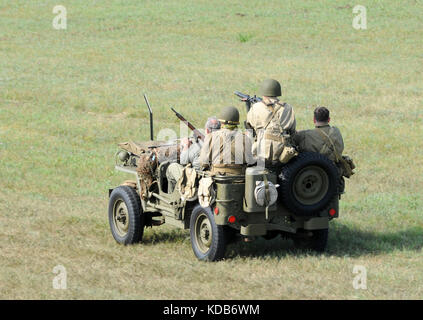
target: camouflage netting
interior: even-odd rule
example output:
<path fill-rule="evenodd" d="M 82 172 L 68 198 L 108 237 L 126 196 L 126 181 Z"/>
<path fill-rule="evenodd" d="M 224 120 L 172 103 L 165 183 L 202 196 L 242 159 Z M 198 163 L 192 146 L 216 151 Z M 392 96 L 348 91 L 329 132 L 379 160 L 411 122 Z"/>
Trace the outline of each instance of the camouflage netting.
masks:
<path fill-rule="evenodd" d="M 120 143 L 117 146 L 139 157 L 137 161 L 137 171 L 140 177 L 141 188 L 140 193 L 141 198 L 145 200 L 147 197 L 147 192 L 155 180 L 154 178 L 155 172 L 159 164 L 165 161 L 176 162 L 179 158 L 179 148 L 177 144 L 168 146 L 158 147 L 153 147 L 165 143 L 158 141 L 151 141 L 142 143 L 138 143 L 131 141 Z"/>
<path fill-rule="evenodd" d="M 157 155 L 159 164 L 160 163 L 162 163 L 166 161 L 173 162 L 177 162 L 179 159 L 179 148 L 176 144 L 171 146 L 159 147 L 154 149 Z"/>
<path fill-rule="evenodd" d="M 145 152 L 140 154 L 137 163 L 137 171 L 140 177 L 140 182 L 141 186 L 140 195 L 142 199 L 147 199 L 147 191 L 150 187 L 154 181 L 154 173 L 158 165 L 157 157 L 155 152 Z"/>

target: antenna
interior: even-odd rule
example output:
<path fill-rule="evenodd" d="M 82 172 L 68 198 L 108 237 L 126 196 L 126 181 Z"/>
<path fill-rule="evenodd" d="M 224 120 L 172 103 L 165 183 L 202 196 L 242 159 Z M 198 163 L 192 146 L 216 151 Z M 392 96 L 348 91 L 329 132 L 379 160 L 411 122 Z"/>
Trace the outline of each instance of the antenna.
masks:
<path fill-rule="evenodd" d="M 150 105 L 146 94 L 144 94 L 144 98 L 146 103 L 149 110 L 150 120 L 150 140 L 152 141 L 154 140 L 153 125 L 153 113 Z"/>

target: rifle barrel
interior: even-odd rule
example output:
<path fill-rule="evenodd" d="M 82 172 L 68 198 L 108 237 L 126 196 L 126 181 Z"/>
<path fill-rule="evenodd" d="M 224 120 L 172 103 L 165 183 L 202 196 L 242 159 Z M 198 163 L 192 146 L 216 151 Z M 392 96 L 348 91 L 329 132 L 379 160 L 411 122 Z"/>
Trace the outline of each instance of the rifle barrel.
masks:
<path fill-rule="evenodd" d="M 191 129 L 194 133 L 198 140 L 198 138 L 202 140 L 204 140 L 204 135 L 197 129 L 188 121 L 180 114 L 173 108 L 171 106 L 171 109 L 175 114 L 178 118 L 178 119 L 187 125 L 189 129 Z"/>
<path fill-rule="evenodd" d="M 249 99 L 250 97 L 251 96 L 242 93 L 238 91 L 235 91 L 234 94 L 243 99 Z"/>

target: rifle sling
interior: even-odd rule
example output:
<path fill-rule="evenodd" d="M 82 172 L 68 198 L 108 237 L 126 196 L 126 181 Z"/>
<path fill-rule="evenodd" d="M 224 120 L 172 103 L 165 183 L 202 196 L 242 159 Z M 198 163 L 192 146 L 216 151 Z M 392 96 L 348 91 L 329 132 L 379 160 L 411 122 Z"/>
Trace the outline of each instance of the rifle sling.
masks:
<path fill-rule="evenodd" d="M 341 162 L 345 161 L 342 157 L 338 152 L 332 140 L 329 136 L 329 135 L 324 132 L 321 128 L 317 128 L 319 133 L 324 139 L 327 142 L 329 142 L 329 144 L 326 143 L 326 144 L 333 152 L 335 156 L 336 160 L 336 162 Z"/>
<path fill-rule="evenodd" d="M 278 103 L 278 106 L 273 109 L 272 113 L 269 118 L 268 118 L 264 127 L 263 128 L 265 131 L 269 125 L 278 111 L 283 107 L 285 106 L 283 104 Z"/>

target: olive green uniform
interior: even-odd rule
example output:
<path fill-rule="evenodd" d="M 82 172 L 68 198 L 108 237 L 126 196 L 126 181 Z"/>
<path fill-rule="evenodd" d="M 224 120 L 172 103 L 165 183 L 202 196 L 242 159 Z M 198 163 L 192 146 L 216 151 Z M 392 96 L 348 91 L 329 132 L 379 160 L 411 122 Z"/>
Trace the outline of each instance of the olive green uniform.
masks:
<path fill-rule="evenodd" d="M 339 129 L 335 127 L 331 127 L 329 124 L 321 126 L 318 126 L 314 129 L 309 130 L 305 130 L 297 132 L 294 137 L 294 141 L 298 147 L 300 152 L 308 151 L 309 152 L 315 152 L 320 153 L 326 156 L 331 160 L 335 162 L 336 161 L 336 157 L 334 153 L 331 149 L 331 144 L 325 136 L 318 132 L 321 130 L 329 137 L 333 144 L 337 152 L 341 155 L 344 149 L 344 144 L 342 136 Z"/>
<path fill-rule="evenodd" d="M 286 137 L 294 133 L 296 128 L 296 121 L 293 108 L 289 104 L 281 103 L 277 98 L 271 98 L 271 105 L 267 105 L 262 101 L 254 104 L 251 108 L 247 115 L 247 122 L 256 131 L 256 141 L 253 145 L 253 154 L 264 158 L 266 162 L 277 162 L 286 144 Z"/>
<path fill-rule="evenodd" d="M 251 152 L 251 139 L 242 132 L 235 128 L 230 129 L 225 126 L 221 129 L 213 132 L 206 136 L 200 154 L 200 161 L 202 168 L 209 169 L 214 173 L 240 174 L 245 166 L 245 164 L 251 164 L 255 162 Z"/>

